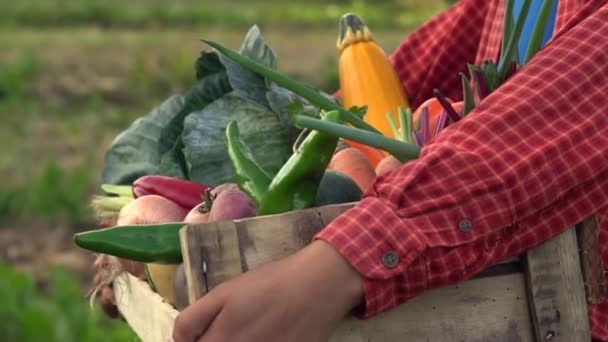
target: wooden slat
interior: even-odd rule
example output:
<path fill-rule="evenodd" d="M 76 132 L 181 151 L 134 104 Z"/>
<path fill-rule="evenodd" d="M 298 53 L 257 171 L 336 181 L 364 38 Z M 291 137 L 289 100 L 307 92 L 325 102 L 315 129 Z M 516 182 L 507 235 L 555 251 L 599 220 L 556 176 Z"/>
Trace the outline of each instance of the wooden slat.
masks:
<path fill-rule="evenodd" d="M 186 269 L 187 280 L 196 283 L 189 287 L 191 291 L 196 291 L 190 297 L 191 303 L 197 299 L 209 289 L 224 281 L 234 277 L 248 270 L 268 262 L 289 256 L 310 243 L 314 235 L 338 216 L 353 206 L 353 203 L 327 206 L 278 215 L 274 215 L 231 221 L 226 221 L 187 226 L 181 231 L 184 260 L 192 265 Z M 519 262 L 519 258 L 513 257 L 498 263 L 500 265 Z M 504 270 L 497 273 L 490 269 L 482 275 L 484 276 L 504 273 Z M 206 279 L 202 273 L 203 263 L 207 267 Z"/>
<path fill-rule="evenodd" d="M 568 342 L 591 341 L 583 280 L 580 269 L 580 260 L 577 252 L 577 244 L 576 233 L 574 229 L 568 229 L 567 231 L 528 252 L 525 257 L 525 268 L 528 292 L 528 300 L 537 341 Z"/>
<path fill-rule="evenodd" d="M 241 257 L 239 244 L 246 245 L 245 238 L 238 236 L 238 221 L 222 221 L 208 223 L 201 225 L 190 225 L 182 229 L 185 241 L 181 243 L 184 256 L 184 260 L 188 259 L 192 265 L 192 269 L 186 269 L 186 278 L 199 283 L 188 288 L 200 289 L 198 293 L 194 293 L 188 298 L 191 304 L 218 284 L 230 279 L 243 272 L 242 262 L 246 259 Z M 185 251 L 182 246 L 189 246 Z M 205 229 L 196 229 L 202 227 Z"/>
<path fill-rule="evenodd" d="M 587 298 L 587 302 L 591 304 L 598 304 L 603 302 L 606 298 L 606 279 L 604 273 L 604 267 L 599 247 L 599 223 L 597 213 L 595 213 L 576 225 L 579 250 L 580 250 L 581 265 Z"/>
<path fill-rule="evenodd" d="M 114 280 L 114 293 L 117 306 L 121 314 L 141 340 L 143 342 L 150 342 L 167 341 L 172 334 L 174 321 L 179 312 L 163 301 L 161 296 L 151 290 L 147 283 L 127 273 L 123 273 Z"/>
<path fill-rule="evenodd" d="M 507 341 L 530 342 L 534 341 L 525 295 L 525 282 L 522 273 L 488 278 L 474 279 L 455 286 L 449 286 L 429 291 L 417 297 L 395 309 L 368 320 L 362 321 L 352 318 L 346 319 L 337 329 L 330 342 L 374 342 L 397 341 L 419 341 L 484 342 Z"/>
<path fill-rule="evenodd" d="M 517 256 L 515 257 L 510 257 L 503 260 L 495 264 L 500 264 L 513 263 L 520 262 L 521 260 L 521 258 Z"/>
<path fill-rule="evenodd" d="M 189 303 L 193 303 L 204 293 L 206 293 L 206 282 L 204 276 L 200 246 L 200 242 L 197 234 L 189 235 L 188 226 L 186 226 L 180 230 L 180 241 L 183 259 L 188 295 L 188 299 Z"/>
<path fill-rule="evenodd" d="M 430 291 L 391 311 L 368 320 L 362 321 L 351 317 L 344 320 L 333 334 L 329 342 L 351 342 L 418 341 L 477 341 L 481 342 L 500 341 L 509 341 L 532 342 L 533 338 L 525 296 L 525 284 L 523 275 L 519 273 L 490 278 L 474 279 L 458 285 L 448 286 Z M 174 320 L 178 312 L 162 301 L 159 295 L 151 291 L 146 283 L 126 273 L 115 282 L 119 310 L 143 342 L 154 341 L 166 341 L 171 334 Z"/>

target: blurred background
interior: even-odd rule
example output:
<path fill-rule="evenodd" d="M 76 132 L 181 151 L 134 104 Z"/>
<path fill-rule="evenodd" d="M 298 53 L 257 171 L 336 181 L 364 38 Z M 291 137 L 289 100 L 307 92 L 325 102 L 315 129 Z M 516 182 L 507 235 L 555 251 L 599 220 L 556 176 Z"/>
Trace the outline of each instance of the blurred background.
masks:
<path fill-rule="evenodd" d="M 106 319 L 96 310 L 91 311 L 85 297 L 90 285 L 92 254 L 73 246 L 73 233 L 96 228 L 88 202 L 98 188 L 104 152 L 116 134 L 171 95 L 186 91 L 194 81 L 193 63 L 205 47 L 199 39 L 205 37 L 237 49 L 250 26 L 258 24 L 266 41 L 278 54 L 279 70 L 328 92 L 338 88 L 336 39 L 338 19 L 346 12 L 355 12 L 366 21 L 379 44 L 389 53 L 416 27 L 454 2 L 446 0 L 291 0 L 242 0 L 222 1 L 196 0 L 110 0 L 100 1 L 78 0 L 0 0 L 0 329 L 3 341 L 137 341 L 127 325 L 119 321 Z"/>

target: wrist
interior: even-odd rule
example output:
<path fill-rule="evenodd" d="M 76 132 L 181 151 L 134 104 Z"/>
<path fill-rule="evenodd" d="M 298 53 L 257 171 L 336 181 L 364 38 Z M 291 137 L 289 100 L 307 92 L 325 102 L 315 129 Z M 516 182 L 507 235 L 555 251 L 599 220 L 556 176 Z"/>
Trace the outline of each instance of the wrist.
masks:
<path fill-rule="evenodd" d="M 308 267 L 314 267 L 318 272 L 321 282 L 328 285 L 327 290 L 328 296 L 330 300 L 337 300 L 348 312 L 363 302 L 363 278 L 350 263 L 345 257 L 340 254 L 336 248 L 326 241 L 320 240 L 315 240 L 301 252 L 306 256 L 308 254 Z"/>

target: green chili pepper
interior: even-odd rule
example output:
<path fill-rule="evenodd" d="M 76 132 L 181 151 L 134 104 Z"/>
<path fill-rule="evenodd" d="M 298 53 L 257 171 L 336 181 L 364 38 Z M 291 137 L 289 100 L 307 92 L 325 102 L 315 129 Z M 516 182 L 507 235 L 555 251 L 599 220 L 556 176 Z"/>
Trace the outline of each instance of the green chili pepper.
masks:
<path fill-rule="evenodd" d="M 320 182 L 336 148 L 339 138 L 322 132 L 312 131 L 274 177 L 264 197 L 258 210 L 258 215 L 267 215 L 308 208 L 313 206 Z M 340 121 L 340 115 L 337 111 L 321 112 L 322 120 L 336 123 Z"/>
<path fill-rule="evenodd" d="M 250 150 L 240 137 L 237 122 L 231 120 L 226 129 L 226 133 L 228 152 L 236 177 L 236 181 L 242 191 L 246 193 L 255 204 L 257 206 L 259 206 L 267 190 L 272 178 L 255 160 Z"/>
<path fill-rule="evenodd" d="M 80 247 L 94 252 L 106 254 L 130 260 L 149 263 L 160 263 L 173 264 L 180 263 L 182 259 L 181 246 L 179 238 L 179 230 L 186 224 L 182 223 L 169 223 L 165 224 L 142 225 L 122 226 L 117 226 L 105 229 L 82 232 L 74 235 L 74 242 Z"/>

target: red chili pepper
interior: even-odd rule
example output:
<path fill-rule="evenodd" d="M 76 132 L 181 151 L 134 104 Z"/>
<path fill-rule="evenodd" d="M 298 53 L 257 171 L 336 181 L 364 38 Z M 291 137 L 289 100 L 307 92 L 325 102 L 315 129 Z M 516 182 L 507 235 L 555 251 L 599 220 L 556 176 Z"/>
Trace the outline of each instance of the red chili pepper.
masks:
<path fill-rule="evenodd" d="M 203 192 L 210 187 L 200 183 L 172 177 L 153 175 L 139 177 L 132 185 L 132 191 L 135 198 L 147 195 L 158 195 L 166 198 L 174 202 L 185 209 L 192 209 L 203 201 Z"/>

